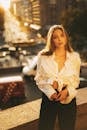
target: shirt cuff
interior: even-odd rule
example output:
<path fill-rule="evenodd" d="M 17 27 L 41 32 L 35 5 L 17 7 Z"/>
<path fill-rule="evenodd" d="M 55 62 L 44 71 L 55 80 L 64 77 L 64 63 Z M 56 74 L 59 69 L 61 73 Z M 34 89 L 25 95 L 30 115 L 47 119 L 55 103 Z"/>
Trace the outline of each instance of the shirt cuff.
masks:
<path fill-rule="evenodd" d="M 42 87 L 41 89 L 42 93 L 43 91 L 45 95 L 51 100 L 51 98 L 52 94 L 56 93 L 55 88 L 54 90 L 51 86 L 47 86 L 49 87 L 43 89 Z"/>
<path fill-rule="evenodd" d="M 68 93 L 70 98 L 73 99 L 75 96 L 76 98 L 77 90 L 75 88 L 71 87 L 67 87 Z"/>
<path fill-rule="evenodd" d="M 71 102 L 73 98 L 74 99 L 76 96 L 77 92 L 78 91 L 74 88 L 67 87 L 68 93 L 69 94 L 65 100 L 61 101 L 62 104 L 67 104 Z"/>
<path fill-rule="evenodd" d="M 51 85 L 52 85 L 54 81 L 58 81 L 57 80 L 56 78 L 51 78 L 47 80 L 47 83 Z"/>

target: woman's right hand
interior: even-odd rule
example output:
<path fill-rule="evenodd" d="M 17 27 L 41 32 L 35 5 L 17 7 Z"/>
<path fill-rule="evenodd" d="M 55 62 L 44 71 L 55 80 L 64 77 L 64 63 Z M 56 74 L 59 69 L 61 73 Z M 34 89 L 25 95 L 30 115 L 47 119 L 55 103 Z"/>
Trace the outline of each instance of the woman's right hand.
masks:
<path fill-rule="evenodd" d="M 50 99 L 52 100 L 56 100 L 58 97 L 58 92 L 54 92 L 56 93 L 52 94 Z M 58 82 L 57 81 L 53 81 L 52 87 L 56 90 L 58 89 Z"/>
<path fill-rule="evenodd" d="M 54 81 L 52 86 L 54 89 L 58 89 L 58 82 L 56 81 Z"/>
<path fill-rule="evenodd" d="M 55 94 L 52 94 L 50 98 L 52 101 L 57 99 L 57 93 L 53 93 Z"/>

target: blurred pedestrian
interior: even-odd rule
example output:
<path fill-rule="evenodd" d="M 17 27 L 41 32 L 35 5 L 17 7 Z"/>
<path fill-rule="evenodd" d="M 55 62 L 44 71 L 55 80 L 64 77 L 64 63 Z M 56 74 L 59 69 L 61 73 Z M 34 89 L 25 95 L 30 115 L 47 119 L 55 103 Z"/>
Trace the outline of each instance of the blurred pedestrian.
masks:
<path fill-rule="evenodd" d="M 39 130 L 54 130 L 55 121 L 57 116 L 58 116 L 60 130 L 73 130 L 75 129 L 76 111 L 76 99 L 77 89 L 79 85 L 79 80 L 80 68 L 81 60 L 79 54 L 73 50 L 70 44 L 69 36 L 62 25 L 54 25 L 49 29 L 47 37 L 47 43 L 45 49 L 40 52 L 42 53 L 40 53 L 37 65 L 37 72 L 35 78 L 36 83 L 38 86 L 38 87 L 42 92 L 42 100 L 40 112 L 39 126 Z"/>

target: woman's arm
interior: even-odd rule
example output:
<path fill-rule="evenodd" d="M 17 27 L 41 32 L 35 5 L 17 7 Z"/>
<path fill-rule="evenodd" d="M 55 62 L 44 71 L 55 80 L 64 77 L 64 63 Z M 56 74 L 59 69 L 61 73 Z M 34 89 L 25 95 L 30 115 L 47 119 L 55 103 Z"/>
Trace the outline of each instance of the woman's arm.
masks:
<path fill-rule="evenodd" d="M 77 92 L 76 88 L 80 87 L 79 86 L 80 80 L 80 70 L 81 62 L 80 58 L 78 54 L 75 54 L 75 57 L 74 55 L 71 61 L 72 61 L 72 74 L 71 72 L 69 76 L 62 75 L 64 76 L 59 77 L 62 79 L 64 85 L 65 83 L 66 87 L 65 90 L 60 91 L 60 96 L 58 100 L 62 101 L 66 100 L 65 101 L 65 102 L 69 102 L 75 97 L 76 97 Z M 64 100 L 63 99 L 64 97 Z"/>
<path fill-rule="evenodd" d="M 55 90 L 52 86 L 51 81 L 55 79 L 48 77 L 46 73 L 41 64 L 41 62 L 42 58 L 40 57 L 37 64 L 37 70 L 35 78 L 36 83 L 39 89 L 45 94 L 46 94 L 46 95 L 50 100 L 51 98 L 51 96 L 55 93 L 57 92 Z M 45 58 L 44 61 L 45 63 Z"/>

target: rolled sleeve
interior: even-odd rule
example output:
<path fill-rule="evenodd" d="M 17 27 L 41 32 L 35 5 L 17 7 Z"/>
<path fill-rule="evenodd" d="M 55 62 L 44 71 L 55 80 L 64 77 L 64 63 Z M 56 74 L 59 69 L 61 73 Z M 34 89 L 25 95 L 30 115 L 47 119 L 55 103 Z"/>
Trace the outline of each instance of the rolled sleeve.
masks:
<path fill-rule="evenodd" d="M 43 79 L 45 78 L 41 76 L 43 74 L 39 75 L 41 74 L 37 75 L 36 74 L 35 80 L 38 87 L 50 100 L 51 95 L 56 92 L 51 85 L 51 82 L 53 82 L 47 79 Z"/>
<path fill-rule="evenodd" d="M 71 76 L 65 76 L 63 79 L 64 84 L 66 84 L 67 85 L 68 95 L 65 101 L 62 102 L 68 103 L 74 98 L 76 97 L 77 93 L 77 89 L 75 89 L 79 87 L 80 79 L 80 75 L 79 77 L 80 73 L 80 69 L 81 63 L 79 56 L 78 58 L 78 54 L 74 59 L 72 63 L 73 63 L 72 66 L 73 66 L 72 69 L 73 70 L 71 74 L 69 75 Z"/>
<path fill-rule="evenodd" d="M 37 66 L 37 70 L 34 80 L 35 80 L 38 87 L 50 100 L 51 95 L 56 92 L 54 88 L 52 86 L 53 78 L 49 78 L 41 65 L 39 61 L 38 63 L 40 64 L 38 65 Z"/>

